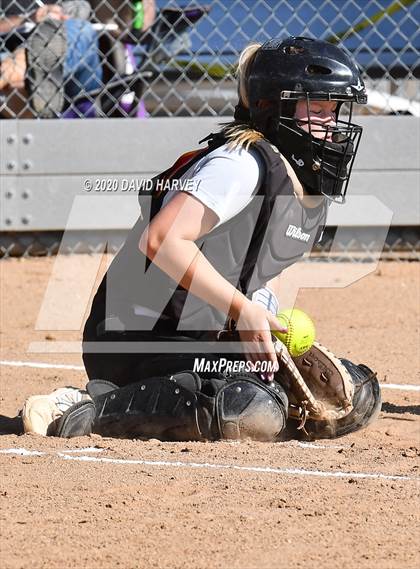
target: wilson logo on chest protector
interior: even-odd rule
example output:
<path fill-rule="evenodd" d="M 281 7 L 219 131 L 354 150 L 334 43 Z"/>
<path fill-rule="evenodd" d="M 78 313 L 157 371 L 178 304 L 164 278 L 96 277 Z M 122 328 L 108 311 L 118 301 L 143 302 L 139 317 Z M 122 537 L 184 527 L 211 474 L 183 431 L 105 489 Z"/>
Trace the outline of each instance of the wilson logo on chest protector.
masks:
<path fill-rule="evenodd" d="M 310 238 L 310 234 L 306 233 L 302 231 L 301 227 L 298 227 L 292 224 L 290 224 L 287 229 L 285 235 L 288 237 L 305 242 L 308 242 Z"/>

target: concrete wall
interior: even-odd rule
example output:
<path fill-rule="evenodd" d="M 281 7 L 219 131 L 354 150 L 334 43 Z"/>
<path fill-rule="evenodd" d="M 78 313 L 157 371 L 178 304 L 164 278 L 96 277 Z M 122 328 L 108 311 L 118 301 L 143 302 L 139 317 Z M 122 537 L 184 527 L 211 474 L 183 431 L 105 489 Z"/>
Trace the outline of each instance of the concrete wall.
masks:
<path fill-rule="evenodd" d="M 69 217 L 72 229 L 123 229 L 131 226 L 139 213 L 135 192 L 121 192 L 122 188 L 153 176 L 168 167 L 182 152 L 198 147 L 198 141 L 212 131 L 216 131 L 222 119 L 206 118 L 154 118 L 149 119 L 21 120 L 0 121 L 0 231 L 62 230 L 68 227 Z M 419 225 L 420 218 L 420 120 L 407 116 L 357 117 L 357 121 L 365 128 L 348 192 L 350 202 L 345 206 L 332 205 L 328 225 L 387 225 L 391 217 L 393 225 Z M 77 208 L 79 213 L 76 222 L 74 213 Z"/>

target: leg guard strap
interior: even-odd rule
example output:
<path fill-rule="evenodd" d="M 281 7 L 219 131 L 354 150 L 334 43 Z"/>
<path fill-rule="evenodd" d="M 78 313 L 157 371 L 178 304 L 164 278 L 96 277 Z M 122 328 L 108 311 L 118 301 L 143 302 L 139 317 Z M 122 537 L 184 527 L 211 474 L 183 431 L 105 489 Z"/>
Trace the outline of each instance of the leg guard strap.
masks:
<path fill-rule="evenodd" d="M 141 381 L 101 395 L 95 399 L 96 411 L 96 417 L 93 427 L 94 432 L 105 436 L 139 438 L 159 438 L 165 440 L 200 440 L 204 438 L 198 423 L 197 410 L 197 392 L 201 386 L 200 378 L 196 374 L 185 372 L 169 377 L 163 377 L 148 378 Z"/>
<path fill-rule="evenodd" d="M 249 439 L 265 441 L 275 441 L 286 425 L 288 402 L 287 397 L 281 386 L 268 387 L 251 374 L 238 374 L 234 377 L 203 380 L 194 372 L 186 371 L 167 377 L 152 377 L 118 389 L 109 382 L 93 381 L 88 384 L 88 391 L 94 400 L 74 405 L 61 418 L 57 435 L 65 437 L 78 436 L 94 432 L 104 436 L 134 438 L 154 438 L 177 441 L 186 440 Z"/>

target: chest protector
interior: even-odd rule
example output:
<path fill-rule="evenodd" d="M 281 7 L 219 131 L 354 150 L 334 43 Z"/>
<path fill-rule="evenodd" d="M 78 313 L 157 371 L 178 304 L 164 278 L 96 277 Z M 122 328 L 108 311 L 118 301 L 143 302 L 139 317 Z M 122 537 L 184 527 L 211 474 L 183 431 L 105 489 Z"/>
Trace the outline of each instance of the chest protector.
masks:
<path fill-rule="evenodd" d="M 301 258 L 303 254 L 311 249 L 325 223 L 327 205 L 325 201 L 317 208 L 304 208 L 294 194 L 292 182 L 288 176 L 285 165 L 278 150 L 266 140 L 260 140 L 251 147 L 257 153 L 263 172 L 257 193 L 246 207 L 231 219 L 196 241 L 197 246 L 218 272 L 236 288 L 249 297 L 253 292 Z M 181 177 L 192 164 L 227 141 L 220 136 L 211 134 L 209 148 L 184 155 L 169 169 L 155 178 L 152 196 L 146 192 L 139 196 L 142 215 L 131 231 L 125 244 L 113 262 L 99 289 L 108 288 L 107 299 L 107 312 L 117 316 L 126 330 L 144 330 L 144 307 L 149 315 L 156 313 L 159 317 L 147 319 L 151 331 L 161 334 L 178 334 L 197 339 L 205 339 L 208 331 L 222 330 L 227 316 L 206 303 L 180 286 L 148 259 L 138 248 L 140 237 L 150 221 L 162 206 L 163 199 L 171 181 Z M 143 307 L 140 318 L 136 312 L 138 306 Z"/>

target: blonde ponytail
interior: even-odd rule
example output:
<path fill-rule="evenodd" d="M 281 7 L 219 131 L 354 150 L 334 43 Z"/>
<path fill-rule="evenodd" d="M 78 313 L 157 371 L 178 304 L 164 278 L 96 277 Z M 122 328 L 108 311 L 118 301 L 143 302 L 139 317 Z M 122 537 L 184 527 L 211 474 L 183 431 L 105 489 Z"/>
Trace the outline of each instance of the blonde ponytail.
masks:
<path fill-rule="evenodd" d="M 236 120 L 229 123 L 223 127 L 221 132 L 228 140 L 228 149 L 233 150 L 244 147 L 247 151 L 250 145 L 264 137 L 262 133 L 251 128 L 247 122 Z M 236 76 L 238 84 L 238 92 L 239 104 L 245 109 L 249 109 L 248 82 L 249 75 L 252 63 L 255 59 L 256 53 L 262 44 L 258 43 L 253 43 L 244 48 L 240 55 L 236 72 Z"/>
<path fill-rule="evenodd" d="M 239 101 L 245 109 L 249 109 L 249 101 L 247 85 L 251 66 L 258 50 L 262 44 L 258 43 L 253 43 L 244 48 L 240 55 L 237 67 L 236 74 L 238 85 L 238 91 Z"/>

